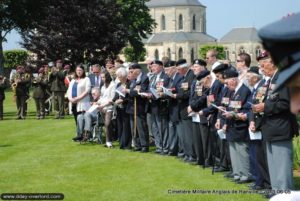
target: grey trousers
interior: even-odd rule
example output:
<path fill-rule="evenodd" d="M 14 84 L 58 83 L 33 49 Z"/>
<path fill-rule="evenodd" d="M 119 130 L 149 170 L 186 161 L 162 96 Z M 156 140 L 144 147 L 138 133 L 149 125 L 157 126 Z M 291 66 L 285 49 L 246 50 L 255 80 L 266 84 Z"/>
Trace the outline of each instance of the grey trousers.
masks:
<path fill-rule="evenodd" d="M 231 142 L 233 141 L 229 142 L 229 147 L 231 160 L 232 168 L 234 176 L 235 179 L 246 180 L 250 179 L 250 172 L 249 153 L 249 147 L 248 143 L 244 142 Z"/>
<path fill-rule="evenodd" d="M 286 141 L 266 142 L 266 147 L 268 166 L 270 177 L 271 185 L 273 190 L 290 190 L 294 188 L 293 178 L 293 174 L 292 170 L 293 166 L 293 149 L 292 140 L 284 140 Z"/>
<path fill-rule="evenodd" d="M 85 130 L 91 132 L 92 130 L 92 124 L 97 118 L 97 116 L 90 114 L 92 113 L 87 112 L 86 113 L 82 113 L 77 116 L 77 136 L 81 136 Z"/>
<path fill-rule="evenodd" d="M 154 137 L 155 141 L 155 145 L 157 149 L 162 150 L 160 151 L 168 152 L 169 148 L 168 137 L 168 129 L 169 123 L 167 117 L 167 115 L 151 114 L 151 121 L 152 133 Z"/>
<path fill-rule="evenodd" d="M 193 148 L 192 128 L 192 120 L 190 119 L 183 119 L 185 120 L 180 120 L 178 128 L 179 146 L 182 144 L 183 151 L 186 156 L 195 158 L 196 156 L 196 155 Z"/>

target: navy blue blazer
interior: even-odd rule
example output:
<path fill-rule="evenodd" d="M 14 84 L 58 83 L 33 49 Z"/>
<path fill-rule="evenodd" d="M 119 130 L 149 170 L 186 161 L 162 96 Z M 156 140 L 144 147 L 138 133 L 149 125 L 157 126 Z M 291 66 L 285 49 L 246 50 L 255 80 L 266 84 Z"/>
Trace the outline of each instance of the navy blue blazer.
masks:
<path fill-rule="evenodd" d="M 246 121 L 238 120 L 234 118 L 230 119 L 226 119 L 227 128 L 227 132 L 226 139 L 229 141 L 233 141 L 240 142 L 244 141 L 245 142 L 249 140 L 249 133 L 248 131 L 249 123 L 246 119 Z M 241 103 L 241 108 L 237 109 L 232 108 L 230 105 L 227 107 L 227 111 L 234 111 L 237 113 L 244 113 L 248 115 L 251 109 L 250 105 L 248 103 L 251 99 L 251 92 L 249 88 L 246 85 L 242 84 L 242 85 L 236 93 L 231 96 L 230 101 L 240 101 Z"/>
<path fill-rule="evenodd" d="M 95 87 L 95 74 L 89 74 L 89 76 L 88 76 L 90 80 L 91 84 L 91 88 Z M 102 80 L 100 80 L 100 84 L 99 88 L 101 89 L 101 87 L 102 87 L 104 83 L 103 84 Z"/>
<path fill-rule="evenodd" d="M 178 122 L 179 120 L 179 113 L 178 100 L 173 98 L 169 98 L 169 118 L 171 122 Z M 178 73 L 176 73 L 173 81 L 170 80 L 171 83 L 169 83 L 169 88 L 171 88 L 173 94 L 177 94 L 180 88 L 182 80 L 183 80 L 183 76 Z"/>
<path fill-rule="evenodd" d="M 223 87 L 223 85 L 219 80 L 215 80 L 213 84 L 210 89 L 209 94 L 209 95 L 213 95 L 215 100 L 214 103 L 216 105 L 220 105 L 220 97 L 221 91 Z M 210 120 L 209 118 L 210 125 L 215 125 L 217 117 L 218 111 L 219 110 L 212 106 L 210 106 L 206 108 L 202 109 L 204 116 L 209 117 L 207 116 L 211 115 Z"/>
<path fill-rule="evenodd" d="M 147 75 L 143 73 L 142 74 L 141 78 L 138 82 L 135 80 L 130 81 L 130 84 L 129 91 L 130 89 L 128 101 L 126 109 L 126 112 L 130 114 L 134 114 L 134 98 L 136 98 L 137 104 L 137 115 L 145 115 L 146 113 L 148 101 L 147 98 L 141 97 L 143 96 L 138 95 L 138 93 L 135 89 L 138 85 L 140 88 L 140 92 L 144 92 L 148 93 L 149 81 L 149 79 Z"/>
<path fill-rule="evenodd" d="M 298 126 L 296 116 L 291 113 L 289 107 L 290 109 L 290 97 L 288 89 L 284 87 L 273 94 L 271 90 L 275 88 L 279 73 L 277 72 L 272 79 L 269 92 L 270 92 L 268 97 L 265 101 L 264 115 L 261 128 L 263 137 L 263 140 L 267 141 L 271 141 L 290 140 L 294 135 L 298 135 L 299 131 L 298 130 Z"/>
<path fill-rule="evenodd" d="M 150 103 L 151 111 L 152 114 L 160 114 L 160 115 L 164 114 L 164 115 L 168 113 L 168 107 L 166 107 L 168 103 L 168 97 L 162 97 L 158 99 L 156 99 L 153 95 Z M 168 88 L 170 80 L 170 79 L 164 71 L 162 71 L 159 78 L 164 80 L 163 85 L 166 88 Z M 150 86 L 149 85 L 149 90 L 150 90 Z M 153 87 L 156 89 L 156 86 Z M 151 93 L 150 91 L 148 92 Z"/>
<path fill-rule="evenodd" d="M 182 119 L 190 119 L 192 118 L 188 116 L 187 108 L 189 105 L 189 98 L 191 87 L 193 81 L 195 76 L 192 70 L 189 69 L 187 73 L 184 77 L 181 82 L 181 86 L 182 84 L 183 83 L 188 83 L 188 88 L 189 89 L 185 90 L 181 87 L 180 88 L 178 92 L 177 96 L 179 111 L 179 118 Z"/>

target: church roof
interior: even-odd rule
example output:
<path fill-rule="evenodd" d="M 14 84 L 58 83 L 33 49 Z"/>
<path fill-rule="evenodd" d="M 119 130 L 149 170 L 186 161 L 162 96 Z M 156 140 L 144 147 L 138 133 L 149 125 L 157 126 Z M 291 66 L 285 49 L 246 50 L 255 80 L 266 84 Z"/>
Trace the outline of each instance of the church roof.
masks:
<path fill-rule="evenodd" d="M 152 0 L 146 3 L 146 5 L 150 8 L 161 7 L 165 7 L 182 6 L 204 6 L 197 0 Z"/>
<path fill-rule="evenodd" d="M 248 28 L 235 28 L 233 29 L 221 38 L 220 41 L 222 43 L 232 43 L 249 42 L 260 42 L 260 40 L 258 36 L 257 31 L 254 27 L 250 27 Z"/>
<path fill-rule="evenodd" d="M 145 42 L 147 44 L 154 44 L 166 42 L 185 42 L 189 41 L 205 43 L 211 42 L 215 42 L 217 40 L 214 38 L 206 34 L 198 32 L 176 32 L 172 33 L 156 33 L 151 35 Z"/>

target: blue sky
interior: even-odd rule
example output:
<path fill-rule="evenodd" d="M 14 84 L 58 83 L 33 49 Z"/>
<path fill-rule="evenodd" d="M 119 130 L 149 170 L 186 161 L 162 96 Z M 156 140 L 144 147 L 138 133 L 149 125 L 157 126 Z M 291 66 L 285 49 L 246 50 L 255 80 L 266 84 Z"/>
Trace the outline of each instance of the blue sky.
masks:
<path fill-rule="evenodd" d="M 280 19 L 289 13 L 293 13 L 300 12 L 300 0 L 232 0 L 200 0 L 201 3 L 207 7 L 206 11 L 207 17 L 207 33 L 215 38 L 219 39 L 223 36 L 233 28 L 240 27 L 254 27 L 258 29 L 265 25 Z M 20 48 L 20 45 L 17 44 L 21 40 L 19 35 L 15 32 L 13 32 L 7 36 L 8 42 L 3 44 L 4 50 Z"/>

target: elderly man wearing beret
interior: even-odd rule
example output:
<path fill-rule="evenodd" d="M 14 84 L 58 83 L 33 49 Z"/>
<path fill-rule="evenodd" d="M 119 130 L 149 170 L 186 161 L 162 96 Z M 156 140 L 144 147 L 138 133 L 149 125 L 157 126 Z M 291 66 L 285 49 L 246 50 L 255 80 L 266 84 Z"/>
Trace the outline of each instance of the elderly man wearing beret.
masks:
<path fill-rule="evenodd" d="M 288 190 L 293 189 L 293 171 L 292 173 L 293 155 L 292 153 L 293 149 L 292 140 L 293 136 L 298 135 L 298 126 L 295 116 L 290 113 L 290 108 L 293 113 L 299 113 L 299 99 L 300 95 L 299 90 L 299 82 L 296 81 L 299 77 L 300 63 L 300 53 L 299 49 L 300 43 L 300 13 L 292 15 L 264 27 L 259 31 L 259 35 L 266 50 L 269 51 L 272 58 L 272 63 L 279 67 L 280 73 L 275 73 L 272 80 L 273 88 L 273 93 L 270 93 L 267 99 L 264 110 L 266 119 L 264 127 L 262 129 L 267 145 L 267 155 L 271 181 L 272 189 L 277 190 Z M 292 99 L 290 104 L 290 94 Z"/>

